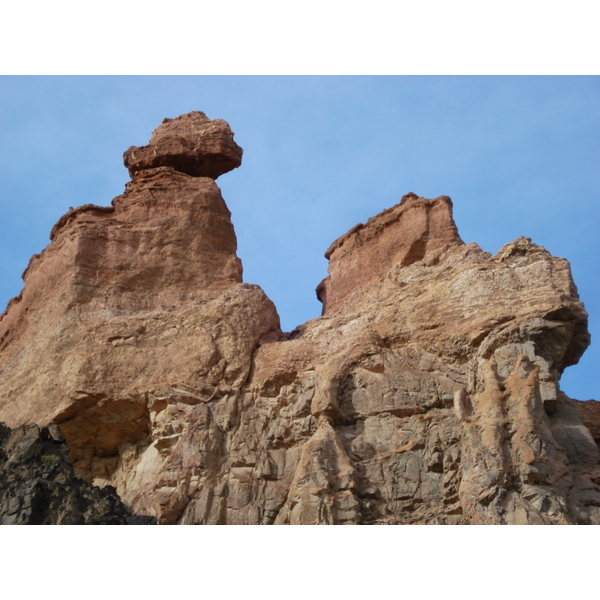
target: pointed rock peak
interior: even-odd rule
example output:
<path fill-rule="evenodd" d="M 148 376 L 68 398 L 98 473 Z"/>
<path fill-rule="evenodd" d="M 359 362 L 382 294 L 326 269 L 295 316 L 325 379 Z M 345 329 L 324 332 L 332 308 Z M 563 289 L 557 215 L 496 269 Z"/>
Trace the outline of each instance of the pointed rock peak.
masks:
<path fill-rule="evenodd" d="M 149 145 L 138 147 L 132 146 L 124 154 L 124 163 L 133 179 L 141 171 L 158 167 L 170 167 L 176 170 L 195 177 L 209 177 L 214 179 L 240 166 L 243 152 L 233 139 L 233 133 L 226 121 L 220 119 L 210 120 L 203 112 L 193 111 L 173 119 L 165 118 L 162 123 L 153 133 Z"/>
<path fill-rule="evenodd" d="M 402 196 L 401 200 L 401 204 L 409 201 L 413 199 L 417 199 L 419 198 L 415 193 L 411 192 L 408 193 Z"/>

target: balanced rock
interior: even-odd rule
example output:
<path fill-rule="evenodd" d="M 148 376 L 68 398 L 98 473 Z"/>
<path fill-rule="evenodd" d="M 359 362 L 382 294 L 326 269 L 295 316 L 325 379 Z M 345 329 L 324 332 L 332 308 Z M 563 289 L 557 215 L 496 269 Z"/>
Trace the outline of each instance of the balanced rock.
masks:
<path fill-rule="evenodd" d="M 0 318 L 0 418 L 12 426 L 55 423 L 69 445 L 76 472 L 98 486 L 112 486 L 135 513 L 155 516 L 163 524 L 366 524 L 370 523 L 495 524 L 600 524 L 600 452 L 578 405 L 559 389 L 563 369 L 576 363 L 589 344 L 586 316 L 567 263 L 523 236 L 505 246 L 494 256 L 459 238 L 449 197 L 426 199 L 408 193 L 400 203 L 350 230 L 328 249 L 329 275 L 318 287 L 324 315 L 282 334 L 275 307 L 258 286 L 243 283 L 230 216 L 214 180 L 216 171 L 193 171 L 185 160 L 153 164 L 154 150 L 125 154 L 133 179 L 110 207 L 83 206 L 68 212 L 53 229 L 51 244 L 27 267 L 24 290 Z M 197 157 L 198 127 L 213 127 L 200 112 L 166 122 L 155 132 L 156 156 L 192 156 L 169 148 L 172 139 L 190 140 Z"/>
<path fill-rule="evenodd" d="M 209 120 L 203 112 L 195 111 L 173 119 L 164 119 L 162 124 L 154 131 L 149 144 L 141 147 L 130 147 L 124 154 L 124 161 L 132 179 L 141 171 L 163 166 L 197 177 L 209 177 L 214 179 L 240 166 L 242 158 L 242 149 L 233 141 L 233 134 L 228 124 L 221 119 Z"/>

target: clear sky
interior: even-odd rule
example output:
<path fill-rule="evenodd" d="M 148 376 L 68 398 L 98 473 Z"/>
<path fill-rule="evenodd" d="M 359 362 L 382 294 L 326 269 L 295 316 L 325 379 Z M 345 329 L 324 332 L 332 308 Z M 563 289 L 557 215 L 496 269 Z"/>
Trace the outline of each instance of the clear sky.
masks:
<path fill-rule="evenodd" d="M 163 118 L 197 110 L 229 122 L 244 153 L 242 166 L 217 180 L 233 217 L 246 282 L 259 284 L 276 304 L 285 331 L 321 314 L 314 290 L 326 273 L 327 262 L 322 255 L 332 241 L 352 227 L 398 202 L 409 190 L 425 198 L 445 194 L 453 198 L 456 224 L 465 243 L 475 241 L 492 254 L 522 234 L 571 262 L 574 279 L 589 314 L 593 343 L 577 366 L 567 369 L 561 384 L 566 393 L 578 399 L 600 398 L 596 372 L 600 357 L 600 311 L 598 267 L 600 252 L 600 77 L 590 77 L 298 76 L 227 76 L 20 77 L 2 76 L 0 84 L 0 309 L 22 289 L 20 276 L 31 256 L 46 247 L 51 227 L 69 207 L 90 203 L 105 205 L 122 192 L 129 178 L 121 154 L 131 145 L 144 145 Z"/>

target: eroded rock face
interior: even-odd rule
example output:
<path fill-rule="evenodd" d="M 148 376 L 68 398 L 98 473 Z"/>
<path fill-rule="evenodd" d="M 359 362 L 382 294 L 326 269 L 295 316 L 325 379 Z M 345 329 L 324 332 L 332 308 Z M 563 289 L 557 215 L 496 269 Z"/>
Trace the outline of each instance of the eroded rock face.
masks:
<path fill-rule="evenodd" d="M 564 367 L 576 361 L 589 342 L 585 312 L 577 298 L 567 263 L 521 237 L 492 257 L 477 246 L 454 241 L 433 261 L 395 262 L 354 295 L 356 307 L 345 299 L 332 312 L 301 327 L 286 340 L 259 348 L 252 386 L 256 414 L 278 414 L 270 443 L 258 442 L 246 463 L 258 470 L 263 464 L 278 463 L 276 483 L 264 482 L 266 489 L 282 487 L 275 523 L 553 523 L 598 522 L 597 449 L 571 401 L 561 393 L 556 383 Z M 281 455 L 290 461 L 299 453 L 293 475 Z M 417 210 L 426 202 L 411 197 L 403 202 L 415 202 Z M 280 418 L 289 411 L 305 418 Z M 235 516 L 245 507 L 237 505 L 230 514 Z M 260 422 L 258 415 L 247 422 Z M 452 232 L 452 221 L 444 229 Z"/>
<path fill-rule="evenodd" d="M 281 333 L 276 310 L 260 288 L 243 283 L 229 215 L 213 179 L 190 174 L 171 164 L 140 169 L 111 208 L 81 207 L 59 220 L 52 244 L 29 266 L 21 299 L 12 303 L 0 322 L 0 417 L 14 424 L 56 422 L 69 443 L 76 470 L 98 485 L 110 484 L 137 513 L 155 515 L 160 523 L 205 524 L 431 523 L 600 523 L 600 454 L 576 404 L 561 392 L 558 383 L 564 368 L 576 363 L 589 343 L 587 316 L 572 280 L 569 265 L 524 237 L 507 244 L 494 257 L 459 238 L 449 197 L 426 199 L 408 193 L 396 206 L 351 229 L 328 249 L 329 275 L 318 289 L 325 313 L 288 334 Z M 186 124 L 186 115 L 169 123 Z"/>
<path fill-rule="evenodd" d="M 369 286 L 378 282 L 392 266 L 406 267 L 416 262 L 424 261 L 428 265 L 435 264 L 450 250 L 463 244 L 452 218 L 452 203 L 449 197 L 443 196 L 432 200 L 418 197 L 413 192 L 404 196 L 399 204 L 376 215 L 365 224 L 359 224 L 335 241 L 324 255 L 329 261 L 329 276 L 317 287 L 317 294 L 323 305 L 323 315 L 357 310 L 363 298 L 368 301 L 371 294 Z"/>
<path fill-rule="evenodd" d="M 279 330 L 279 319 L 274 306 L 258 287 L 242 283 L 242 265 L 236 254 L 236 238 L 228 210 L 213 179 L 188 175 L 169 166 L 141 170 L 109 208 L 86 205 L 67 212 L 52 229 L 50 246 L 32 258 L 24 274 L 25 287 L 0 318 L 0 413 L 11 428 L 26 423 L 59 423 L 67 438 L 77 473 L 102 482 L 118 462 L 118 447 L 145 439 L 150 431 L 149 394 L 177 387 L 180 382 L 195 389 L 239 387 L 248 377 L 253 349 L 264 334 Z"/>

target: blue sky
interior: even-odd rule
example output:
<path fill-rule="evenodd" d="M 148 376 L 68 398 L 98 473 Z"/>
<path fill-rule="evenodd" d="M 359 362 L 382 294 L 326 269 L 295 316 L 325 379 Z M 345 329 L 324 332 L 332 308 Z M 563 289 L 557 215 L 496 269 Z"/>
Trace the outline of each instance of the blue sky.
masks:
<path fill-rule="evenodd" d="M 452 196 L 460 237 L 493 253 L 522 234 L 571 262 L 574 278 L 589 314 L 593 342 L 579 364 L 566 370 L 561 386 L 568 394 L 579 399 L 600 398 L 594 366 L 599 363 L 600 309 L 598 276 L 600 183 L 600 77 L 542 77 L 282 76 L 18 77 L 2 76 L 0 86 L 0 312 L 22 286 L 20 276 L 31 255 L 46 247 L 51 227 L 69 207 L 89 203 L 105 205 L 122 192 L 128 177 L 121 155 L 130 145 L 144 145 L 163 118 L 198 109 L 229 122 L 244 153 L 243 166 L 217 180 L 232 214 L 246 281 L 260 285 L 275 303 L 286 331 L 321 313 L 313 290 L 326 274 L 327 262 L 322 255 L 332 241 L 356 224 L 397 203 L 409 190 L 425 197 Z"/>

